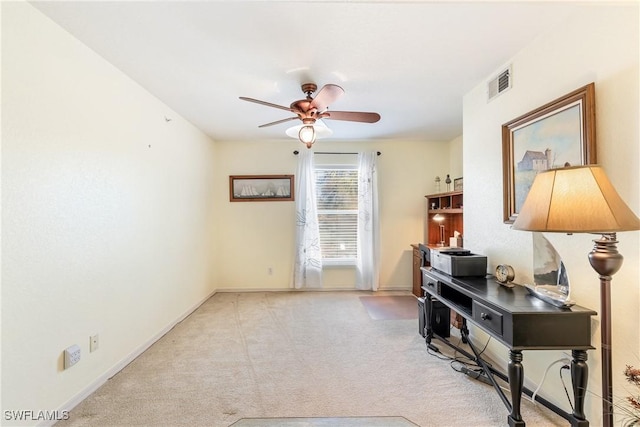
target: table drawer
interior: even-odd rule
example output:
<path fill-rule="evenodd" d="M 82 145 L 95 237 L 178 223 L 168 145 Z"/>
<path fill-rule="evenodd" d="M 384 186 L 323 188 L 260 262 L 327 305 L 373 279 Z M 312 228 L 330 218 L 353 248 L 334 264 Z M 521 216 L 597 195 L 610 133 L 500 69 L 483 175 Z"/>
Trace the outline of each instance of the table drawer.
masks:
<path fill-rule="evenodd" d="M 485 327 L 502 336 L 503 332 L 503 315 L 495 310 L 488 307 L 476 301 L 473 301 L 472 306 L 472 317 L 477 323 Z"/>

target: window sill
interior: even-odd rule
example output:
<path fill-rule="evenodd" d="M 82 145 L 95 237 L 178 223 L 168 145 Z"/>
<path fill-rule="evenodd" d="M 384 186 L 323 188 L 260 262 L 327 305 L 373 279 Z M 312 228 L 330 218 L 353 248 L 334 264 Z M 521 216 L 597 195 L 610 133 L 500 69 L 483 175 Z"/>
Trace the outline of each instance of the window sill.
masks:
<path fill-rule="evenodd" d="M 355 268 L 357 263 L 356 260 L 333 260 L 331 261 L 323 261 L 322 264 L 322 268 Z"/>

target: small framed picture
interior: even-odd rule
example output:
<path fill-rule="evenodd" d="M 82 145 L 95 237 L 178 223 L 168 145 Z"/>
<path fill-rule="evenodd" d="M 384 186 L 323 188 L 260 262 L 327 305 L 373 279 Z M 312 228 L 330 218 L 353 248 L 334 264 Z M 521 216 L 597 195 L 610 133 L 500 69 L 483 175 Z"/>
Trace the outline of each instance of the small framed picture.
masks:
<path fill-rule="evenodd" d="M 463 191 L 463 178 L 461 177 L 454 179 L 454 191 Z"/>
<path fill-rule="evenodd" d="M 256 201 L 294 201 L 294 175 L 236 175 L 229 177 L 230 202 Z"/>

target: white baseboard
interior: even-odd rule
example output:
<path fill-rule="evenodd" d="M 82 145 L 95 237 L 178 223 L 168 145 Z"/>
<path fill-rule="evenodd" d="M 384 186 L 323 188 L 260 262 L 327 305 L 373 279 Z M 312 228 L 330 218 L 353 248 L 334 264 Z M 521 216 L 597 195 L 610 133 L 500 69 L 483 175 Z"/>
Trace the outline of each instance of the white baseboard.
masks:
<path fill-rule="evenodd" d="M 412 292 L 412 287 L 410 286 L 384 286 L 386 287 L 382 287 L 378 288 L 378 291 L 401 291 Z"/>
<path fill-rule="evenodd" d="M 299 289 L 293 288 L 221 288 L 217 289 L 217 293 L 238 293 L 261 292 L 320 292 L 343 291 L 356 291 L 359 289 L 351 288 L 303 288 Z"/>
<path fill-rule="evenodd" d="M 352 287 L 332 287 L 330 288 L 303 288 L 299 289 L 293 288 L 218 288 L 216 292 L 223 293 L 233 293 L 256 292 L 321 292 L 342 291 L 364 291 Z M 380 288 L 376 291 L 381 292 L 387 291 L 394 292 L 412 292 L 411 288 L 398 286 L 400 287 L 388 287 Z M 366 292 L 371 292 L 371 290 L 363 290 Z"/>
<path fill-rule="evenodd" d="M 181 315 L 145 342 L 103 374 L 97 378 L 86 387 L 59 408 L 58 413 L 65 411 L 70 411 L 108 381 L 112 377 L 118 373 L 150 347 L 167 333 L 174 327 L 182 321 L 197 309 L 205 302 L 215 294 L 219 290 L 214 290 L 200 301 L 195 304 L 188 309 Z M 57 421 L 44 421 L 36 426 L 47 427 L 51 426 Z"/>

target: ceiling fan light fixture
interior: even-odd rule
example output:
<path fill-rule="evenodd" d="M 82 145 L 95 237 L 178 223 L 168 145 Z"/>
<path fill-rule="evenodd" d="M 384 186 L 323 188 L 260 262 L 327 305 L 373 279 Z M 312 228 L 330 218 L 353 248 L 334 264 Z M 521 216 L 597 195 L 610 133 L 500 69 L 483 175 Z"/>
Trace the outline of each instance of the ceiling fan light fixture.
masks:
<path fill-rule="evenodd" d="M 301 126 L 298 136 L 301 142 L 305 144 L 307 148 L 311 148 L 316 139 L 316 133 L 313 125 L 309 124 Z"/>
<path fill-rule="evenodd" d="M 333 131 L 325 125 L 322 120 L 317 120 L 313 125 L 316 139 L 321 139 L 329 137 L 333 134 Z M 287 136 L 292 137 L 290 138 L 300 139 L 299 135 L 301 128 L 310 124 L 301 124 L 287 128 L 285 132 Z"/>

